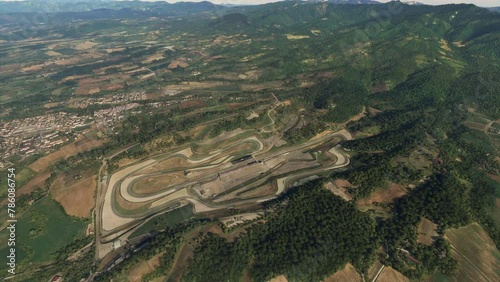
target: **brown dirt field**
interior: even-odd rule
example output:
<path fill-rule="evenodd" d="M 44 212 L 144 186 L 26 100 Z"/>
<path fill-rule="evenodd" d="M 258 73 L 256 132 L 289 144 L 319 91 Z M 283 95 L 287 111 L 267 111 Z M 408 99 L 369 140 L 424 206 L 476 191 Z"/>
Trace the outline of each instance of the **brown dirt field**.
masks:
<path fill-rule="evenodd" d="M 371 107 L 370 108 L 369 106 L 368 111 L 372 116 L 376 116 L 378 114 L 382 112 L 382 111 L 379 110 Z"/>
<path fill-rule="evenodd" d="M 140 81 L 141 80 L 145 80 L 155 76 L 157 74 L 153 73 L 147 73 L 149 74 L 141 75 L 138 77 Z"/>
<path fill-rule="evenodd" d="M 157 60 L 161 60 L 161 59 L 165 58 L 163 54 L 163 52 L 158 52 L 150 56 L 141 62 L 144 64 L 147 64 L 153 62 Z"/>
<path fill-rule="evenodd" d="M 75 92 L 76 95 L 85 95 L 89 94 L 90 88 L 79 86 L 78 86 Z"/>
<path fill-rule="evenodd" d="M 45 53 L 49 56 L 62 56 L 62 54 L 58 52 L 53 51 L 49 51 Z"/>
<path fill-rule="evenodd" d="M 59 85 L 67 81 L 76 80 L 78 80 L 82 78 L 86 78 L 88 76 L 86 75 L 76 75 L 74 76 L 68 76 L 63 79 L 57 83 L 59 84 Z"/>
<path fill-rule="evenodd" d="M 37 176 L 32 179 L 25 185 L 16 191 L 16 195 L 19 196 L 24 194 L 28 194 L 35 190 L 37 188 L 42 188 L 43 190 L 45 183 L 46 179 L 50 177 L 50 173 L 46 172 Z"/>
<path fill-rule="evenodd" d="M 96 186 L 96 180 L 97 176 L 93 174 L 93 176 L 81 179 L 81 180 L 70 186 L 66 187 L 64 183 L 61 179 L 56 180 L 51 187 L 50 190 L 55 200 L 61 204 L 68 215 L 85 218 L 90 216 L 90 211 L 94 206 L 94 193 Z"/>
<path fill-rule="evenodd" d="M 161 175 L 156 177 L 144 178 L 136 182 L 132 187 L 132 191 L 140 195 L 148 194 L 152 193 L 159 192 L 167 188 L 174 183 L 180 183 L 186 180 L 182 172 L 180 173 L 172 173 Z"/>
<path fill-rule="evenodd" d="M 78 151 L 86 151 L 96 147 L 102 146 L 103 145 L 103 141 L 101 140 L 83 139 L 85 140 L 80 140 L 75 142 L 75 145 Z"/>
<path fill-rule="evenodd" d="M 162 282 L 166 281 L 166 278 L 168 277 L 162 276 L 159 277 L 154 279 L 148 282 Z"/>
<path fill-rule="evenodd" d="M 57 151 L 50 154 L 39 159 L 30 165 L 28 167 L 36 172 L 45 171 L 53 162 L 60 159 L 69 157 L 77 154 L 80 152 L 94 148 L 102 145 L 102 141 L 98 140 L 88 140 L 87 138 L 87 142 L 81 142 L 85 140 L 77 141 L 73 143 L 66 145 L 62 147 Z"/>
<path fill-rule="evenodd" d="M 283 81 L 273 81 L 269 82 L 261 84 L 244 84 L 240 85 L 241 89 L 244 91 L 258 91 L 268 89 L 279 89 L 283 88 Z"/>
<path fill-rule="evenodd" d="M 488 177 L 495 181 L 500 182 L 500 176 L 492 174 L 487 174 Z"/>
<path fill-rule="evenodd" d="M 119 160 L 117 164 L 120 168 L 128 165 L 136 161 L 137 160 L 133 159 L 126 158 L 124 159 Z"/>
<path fill-rule="evenodd" d="M 185 101 L 179 104 L 179 108 L 181 109 L 185 109 L 195 107 L 201 107 L 205 106 L 205 102 L 204 101 L 200 99 L 196 99 L 196 100 Z"/>
<path fill-rule="evenodd" d="M 268 281 L 271 282 L 288 282 L 287 278 L 283 275 L 279 275 L 281 276 L 278 276 Z"/>
<path fill-rule="evenodd" d="M 30 165 L 28 167 L 36 172 L 39 172 L 44 170 L 48 168 L 54 161 L 77 154 L 78 152 L 77 148 L 76 148 L 75 144 L 70 144 L 60 148 L 59 150 L 44 157 L 36 161 Z"/>
<path fill-rule="evenodd" d="M 239 196 L 247 198 L 255 197 L 259 197 L 272 194 L 276 189 L 275 185 L 270 183 L 245 193 L 243 193 Z"/>
<path fill-rule="evenodd" d="M 394 269 L 390 267 L 385 267 L 377 280 L 377 282 L 410 282 L 410 279 L 407 278 L 402 274 Z"/>
<path fill-rule="evenodd" d="M 433 241 L 432 236 L 436 236 L 437 235 L 436 230 L 438 225 L 429 220 L 423 217 L 419 224 L 418 229 L 418 237 L 417 242 L 423 244 L 430 246 L 431 245 Z"/>
<path fill-rule="evenodd" d="M 450 242 L 452 247 L 452 255 L 458 262 L 458 269 L 454 276 L 450 277 L 449 281 L 473 281 L 477 282 L 496 281 L 500 281 L 500 273 L 499 269 L 500 261 L 500 254 L 493 241 L 482 227 L 478 223 L 473 223 L 464 227 L 456 229 L 450 229 L 446 231 L 445 236 Z"/>
<path fill-rule="evenodd" d="M 247 75 L 241 74 L 234 72 L 225 72 L 223 73 L 219 73 L 213 74 L 208 76 L 209 79 L 216 80 L 230 80 L 235 81 L 245 79 L 247 79 Z"/>
<path fill-rule="evenodd" d="M 322 78 L 332 78 L 336 76 L 336 73 L 334 72 L 320 72 L 316 74 L 317 77 Z"/>
<path fill-rule="evenodd" d="M 341 197 L 346 201 L 351 201 L 352 199 L 352 195 L 351 195 L 347 192 L 345 188 L 340 188 L 331 182 L 328 182 L 324 184 L 324 188 L 330 191 L 334 194 Z"/>
<path fill-rule="evenodd" d="M 150 259 L 146 261 L 142 261 L 133 266 L 130 270 L 128 276 L 128 281 L 131 282 L 138 282 L 142 281 L 142 277 L 147 274 L 150 273 L 156 269 L 160 264 L 160 259 L 163 254 L 164 253 L 159 253 Z"/>
<path fill-rule="evenodd" d="M 113 48 L 111 49 L 106 49 L 105 48 L 106 52 L 111 53 L 125 50 L 125 48 Z"/>
<path fill-rule="evenodd" d="M 74 49 L 79 50 L 86 50 L 91 49 L 96 45 L 98 45 L 98 43 L 95 43 L 90 41 L 86 41 L 86 42 L 81 43 L 75 46 Z"/>
<path fill-rule="evenodd" d="M 370 197 L 364 200 L 360 200 L 360 202 L 364 202 L 368 205 L 370 205 L 376 202 L 386 204 L 388 204 L 394 201 L 394 200 L 403 196 L 407 193 L 407 189 L 402 185 L 391 183 L 388 188 L 382 189 L 378 189 L 371 194 Z"/>
<path fill-rule="evenodd" d="M 382 83 L 378 85 L 372 86 L 371 89 L 370 93 L 375 94 L 373 93 L 383 92 L 388 90 L 388 87 L 384 81 L 383 83 Z"/>
<path fill-rule="evenodd" d="M 487 129 L 487 125 L 485 124 L 483 124 L 475 122 L 465 121 L 467 122 L 464 122 L 465 125 L 473 129 L 482 130 L 480 131 L 485 131 Z"/>
<path fill-rule="evenodd" d="M 298 35 L 286 34 L 286 38 L 289 40 L 297 40 L 310 38 L 310 36 L 306 35 Z"/>
<path fill-rule="evenodd" d="M 176 60 L 176 61 L 171 62 L 167 68 L 170 69 L 175 69 L 179 67 L 184 68 L 188 67 L 190 65 L 188 64 L 184 61 L 180 60 Z"/>
<path fill-rule="evenodd" d="M 90 88 L 86 94 L 92 95 L 100 92 L 101 91 L 100 87 L 97 86 L 95 87 Z"/>
<path fill-rule="evenodd" d="M 342 179 L 336 179 L 334 182 L 335 185 L 342 188 L 350 188 L 354 186 L 347 180 L 343 179 Z"/>
<path fill-rule="evenodd" d="M 164 89 L 169 90 L 177 90 L 182 91 L 186 90 L 207 89 L 216 87 L 224 85 L 224 83 L 215 81 L 209 81 L 197 82 L 189 81 L 187 82 L 182 82 L 181 84 L 171 85 L 166 86 Z"/>
<path fill-rule="evenodd" d="M 56 60 L 55 59 L 54 64 L 61 66 L 62 65 L 73 65 L 80 61 L 82 59 L 78 58 L 70 58 L 68 59 L 62 59 Z"/>
<path fill-rule="evenodd" d="M 258 113 L 252 112 L 247 118 L 246 116 L 246 120 L 251 120 L 255 118 L 258 118 L 260 115 Z"/>
<path fill-rule="evenodd" d="M 116 90 L 124 88 L 124 84 L 122 83 L 111 83 L 109 84 L 105 84 L 99 87 L 103 90 L 106 91 Z"/>
<path fill-rule="evenodd" d="M 443 39 L 440 40 L 441 48 L 443 49 L 450 52 L 452 51 L 450 47 L 449 46 L 447 41 Z"/>
<path fill-rule="evenodd" d="M 44 105 L 44 108 L 52 108 L 57 106 L 61 103 L 57 102 L 52 102 L 54 103 L 48 103 Z"/>
<path fill-rule="evenodd" d="M 357 273 L 356 269 L 351 264 L 347 264 L 345 268 L 342 270 L 337 272 L 333 275 L 322 281 L 325 282 L 358 282 L 362 281 L 361 277 L 359 273 Z"/>
<path fill-rule="evenodd" d="M 185 159 L 181 157 L 173 157 L 148 167 L 140 170 L 132 174 L 133 175 L 139 175 L 151 173 L 161 171 L 175 167 L 188 167 L 190 166 L 189 162 Z"/>
<path fill-rule="evenodd" d="M 226 106 L 229 111 L 239 109 L 253 104 L 253 102 L 249 102 L 245 103 L 231 103 L 226 105 Z"/>
<path fill-rule="evenodd" d="M 39 65 L 34 65 L 27 67 L 22 68 L 22 70 L 23 72 L 38 71 L 42 69 L 42 68 L 46 66 L 45 64 L 37 64 Z"/>

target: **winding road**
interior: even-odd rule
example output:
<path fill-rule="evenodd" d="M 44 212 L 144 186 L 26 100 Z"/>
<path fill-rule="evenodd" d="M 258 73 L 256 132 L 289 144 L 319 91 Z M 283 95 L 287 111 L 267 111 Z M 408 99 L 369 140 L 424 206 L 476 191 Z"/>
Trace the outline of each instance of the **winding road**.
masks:
<path fill-rule="evenodd" d="M 337 145 L 330 148 L 329 153 L 335 156 L 335 162 L 327 166 L 321 166 L 313 159 L 309 162 L 317 164 L 300 168 L 295 174 L 293 170 L 281 177 L 275 171 L 285 162 L 291 162 L 286 156 L 303 156 L 304 152 L 321 145 L 328 144 L 337 138 L 344 140 L 352 140 L 352 135 L 345 130 L 321 135 L 302 144 L 287 147 L 273 151 L 265 147 L 262 141 L 255 136 L 234 142 L 226 146 L 235 146 L 239 143 L 251 140 L 260 144 L 252 154 L 253 158 L 247 162 L 233 164 L 228 162 L 236 156 L 228 155 L 220 157 L 224 152 L 224 148 L 207 152 L 205 157 L 193 159 L 192 151 L 185 148 L 161 158 L 157 156 L 128 166 L 107 177 L 102 178 L 106 167 L 107 160 L 132 147 L 124 149 L 110 157 L 103 160 L 99 173 L 100 180 L 98 184 L 96 212 L 96 259 L 100 259 L 113 250 L 113 242 L 118 240 L 125 242 L 128 236 L 146 220 L 157 214 L 161 213 L 175 204 L 188 202 L 192 204 L 195 213 L 232 208 L 239 205 L 261 203 L 275 198 L 282 193 L 296 181 L 335 169 L 350 165 L 350 157 Z M 188 170 L 198 172 L 194 177 L 179 184 L 169 185 L 156 194 L 138 195 L 130 192 L 131 186 L 138 180 L 151 175 L 147 173 L 140 173 L 173 156 L 183 156 L 192 166 Z M 251 188 L 253 182 L 259 182 L 259 178 L 275 176 L 277 188 L 274 193 L 250 198 L 236 197 L 232 199 L 220 201 L 217 194 L 205 198 L 193 187 L 202 187 L 208 183 L 215 183 L 228 191 L 237 191 Z M 124 213 L 123 208 L 117 209 L 117 195 L 125 201 L 134 204 L 145 204 L 142 213 Z M 246 172 L 250 175 L 242 174 L 243 179 L 235 179 L 231 176 L 226 176 L 231 182 L 221 182 L 221 175 L 229 175 Z M 177 169 L 181 171 L 186 169 L 171 167 L 169 173 Z M 252 175 L 252 169 L 255 170 L 256 175 Z"/>

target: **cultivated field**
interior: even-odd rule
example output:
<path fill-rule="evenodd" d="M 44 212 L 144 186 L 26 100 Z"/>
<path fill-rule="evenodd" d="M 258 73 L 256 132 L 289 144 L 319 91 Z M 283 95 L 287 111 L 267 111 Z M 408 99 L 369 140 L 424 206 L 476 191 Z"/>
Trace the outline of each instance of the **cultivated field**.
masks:
<path fill-rule="evenodd" d="M 500 281 L 500 273 L 499 269 L 500 261 L 500 253 L 491 239 L 481 226 L 475 223 L 456 229 L 450 229 L 445 232 L 446 238 L 450 241 L 452 248 L 452 255 L 458 262 L 458 270 L 456 274 L 448 278 L 448 281 L 475 281 L 480 282 L 485 281 Z"/>
<path fill-rule="evenodd" d="M 343 270 L 337 272 L 333 275 L 322 281 L 324 282 L 361 282 L 362 280 L 361 276 L 351 264 L 347 264 Z"/>
<path fill-rule="evenodd" d="M 48 155 L 41 158 L 30 165 L 29 164 L 29 168 L 37 172 L 45 171 L 48 167 L 58 160 L 67 158 L 75 155 L 81 152 L 89 150 L 93 148 L 101 146 L 103 144 L 101 140 L 90 140 L 86 139 L 85 141 L 79 140 L 73 143 L 66 145 L 62 147 L 56 151 Z"/>
<path fill-rule="evenodd" d="M 83 178 L 74 183 L 73 183 L 68 186 L 62 178 L 56 179 L 50 189 L 51 193 L 55 200 L 61 204 L 67 214 L 73 216 L 85 218 L 90 217 L 90 212 L 93 208 L 95 204 L 94 194 L 97 182 L 96 181 L 97 175 L 92 175 Z"/>
<path fill-rule="evenodd" d="M 380 274 L 377 280 L 375 281 L 380 282 L 410 282 L 410 279 L 407 278 L 402 274 L 394 269 L 390 267 L 385 267 Z"/>

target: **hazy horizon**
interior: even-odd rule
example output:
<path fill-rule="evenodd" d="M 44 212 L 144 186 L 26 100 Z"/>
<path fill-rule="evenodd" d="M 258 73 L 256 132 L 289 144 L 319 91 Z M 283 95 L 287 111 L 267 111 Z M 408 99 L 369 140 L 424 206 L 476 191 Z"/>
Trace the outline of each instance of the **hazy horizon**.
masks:
<path fill-rule="evenodd" d="M 218 4 L 250 5 L 256 5 L 268 3 L 285 1 L 287 0 L 166 0 L 139 0 L 137 1 L 154 2 L 166 2 L 170 3 L 183 2 L 201 2 L 206 1 Z M 493 7 L 500 6 L 499 0 L 446 0 L 418 0 L 415 2 L 418 2 L 429 5 L 461 4 L 462 3 L 469 4 L 473 4 L 477 6 L 486 7 Z M 0 2 L 13 2 L 26 1 L 28 0 L 0 0 Z M 30 1 L 53 2 L 58 0 L 32 0 Z M 391 0 L 374 0 L 380 2 L 388 2 Z M 132 1 L 130 0 L 108 0 L 111 1 Z M 412 0 L 404 0 L 401 2 L 408 2 Z M 81 1 L 85 3 L 85 0 Z"/>

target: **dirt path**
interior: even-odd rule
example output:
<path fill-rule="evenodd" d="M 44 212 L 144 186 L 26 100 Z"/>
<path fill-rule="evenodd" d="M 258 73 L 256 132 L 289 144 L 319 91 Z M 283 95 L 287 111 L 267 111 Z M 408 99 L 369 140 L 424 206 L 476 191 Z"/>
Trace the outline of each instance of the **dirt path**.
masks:
<path fill-rule="evenodd" d="M 275 95 L 273 92 L 272 95 L 275 99 L 275 102 L 273 106 L 267 113 L 267 114 L 271 121 L 271 123 L 264 126 L 261 129 L 262 132 L 267 133 L 273 132 L 273 130 L 267 130 L 264 128 L 271 126 L 272 126 L 275 124 L 275 120 L 271 117 L 270 113 L 278 106 L 281 104 L 279 100 Z"/>
<path fill-rule="evenodd" d="M 498 153 L 498 149 L 489 135 L 488 132 L 489 129 L 495 121 L 490 121 L 486 127 L 485 128 L 484 132 L 487 137 L 490 144 L 495 151 L 496 152 Z"/>
<path fill-rule="evenodd" d="M 379 269 L 377 273 L 371 282 L 376 282 L 382 272 L 385 267 L 385 265 L 382 265 L 380 269 Z"/>

